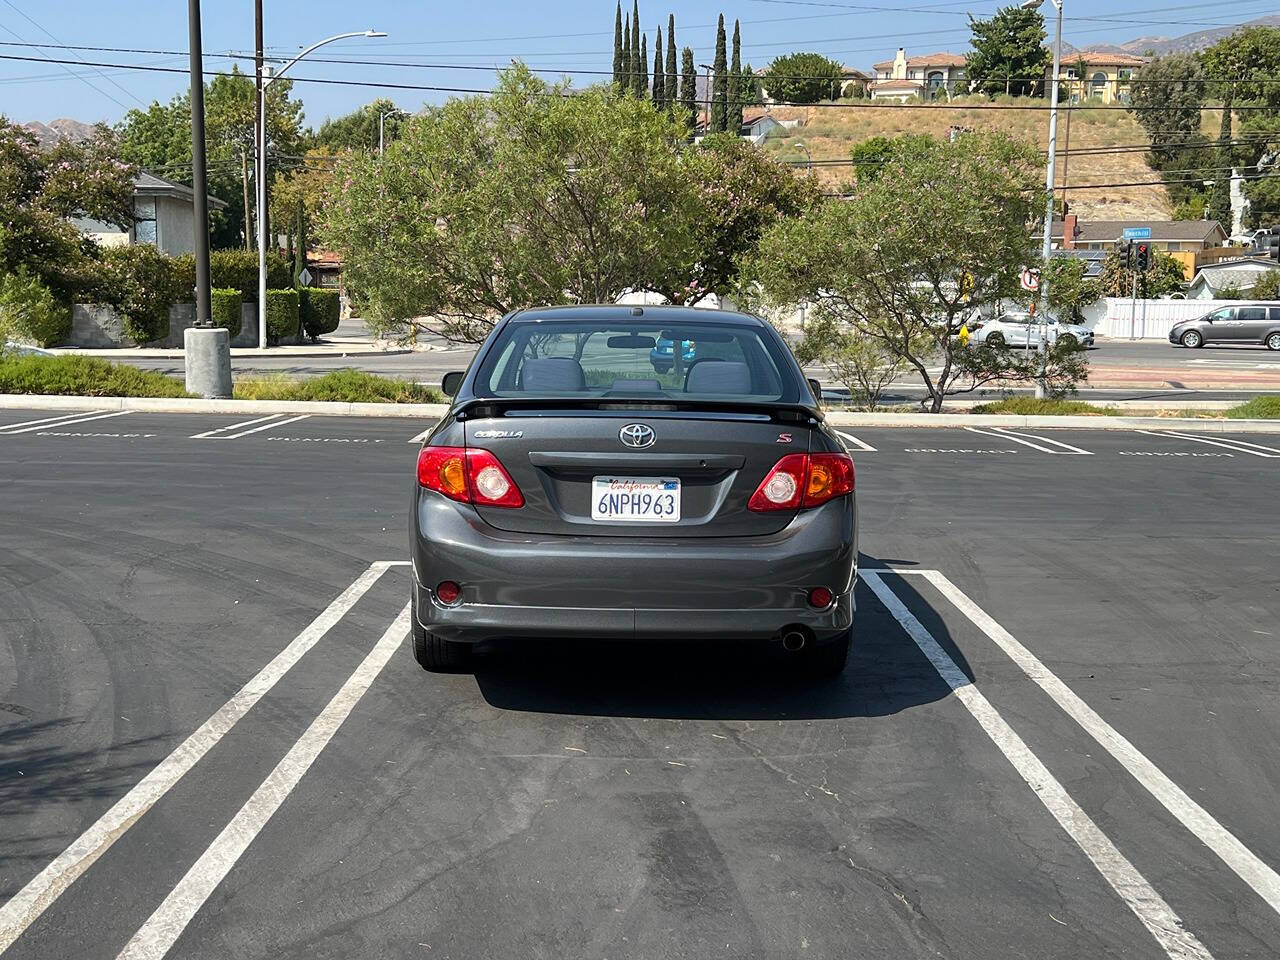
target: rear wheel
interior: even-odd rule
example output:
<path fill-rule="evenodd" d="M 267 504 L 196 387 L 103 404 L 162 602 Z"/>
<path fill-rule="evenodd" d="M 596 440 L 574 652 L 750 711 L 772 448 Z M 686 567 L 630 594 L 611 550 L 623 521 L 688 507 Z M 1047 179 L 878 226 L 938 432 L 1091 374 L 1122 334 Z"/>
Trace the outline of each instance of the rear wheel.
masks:
<path fill-rule="evenodd" d="M 413 648 L 415 659 L 425 670 L 433 672 L 461 672 L 467 669 L 471 661 L 470 645 L 444 640 L 428 632 L 417 623 L 415 618 L 412 629 Z"/>
<path fill-rule="evenodd" d="M 1069 350 L 1074 351 L 1079 349 L 1080 345 L 1078 340 L 1075 335 L 1067 333 L 1059 336 L 1058 340 L 1058 344 Z"/>
<path fill-rule="evenodd" d="M 1181 335 L 1180 342 L 1184 347 L 1193 348 L 1198 348 L 1202 346 L 1204 341 L 1202 336 L 1198 331 L 1190 330 Z"/>
<path fill-rule="evenodd" d="M 853 627 L 833 640 L 809 645 L 801 654 L 802 662 L 801 669 L 808 675 L 816 679 L 830 679 L 839 676 L 846 666 L 853 639 Z"/>
<path fill-rule="evenodd" d="M 1266 344 L 1268 348 L 1274 351 L 1280 351 L 1280 331 L 1269 335 L 1266 340 Z"/>
<path fill-rule="evenodd" d="M 985 337 L 985 343 L 990 346 L 996 348 L 1003 348 L 1006 342 L 1004 336 L 998 332 L 994 332 Z"/>

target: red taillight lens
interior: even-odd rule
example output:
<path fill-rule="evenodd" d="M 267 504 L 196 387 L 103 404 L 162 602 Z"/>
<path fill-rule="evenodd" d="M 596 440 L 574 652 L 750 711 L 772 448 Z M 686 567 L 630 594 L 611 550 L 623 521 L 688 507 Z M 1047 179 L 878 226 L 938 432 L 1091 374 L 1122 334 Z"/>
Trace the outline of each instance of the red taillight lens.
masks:
<path fill-rule="evenodd" d="M 808 592 L 808 603 L 813 607 L 819 609 L 824 609 L 830 606 L 833 600 L 833 595 L 831 590 L 825 587 L 815 587 Z"/>
<path fill-rule="evenodd" d="M 487 450 L 450 447 L 424 447 L 418 456 L 417 473 L 420 486 L 439 492 L 453 500 L 487 506 L 518 508 L 524 505 L 522 493 L 496 456 Z"/>
<path fill-rule="evenodd" d="M 795 509 L 799 507 L 803 496 L 807 458 L 806 454 L 790 454 L 780 459 L 760 484 L 750 499 L 748 505 L 749 510 L 763 512 L 778 510 Z"/>
<path fill-rule="evenodd" d="M 749 500 L 748 509 L 759 512 L 813 507 L 854 491 L 855 473 L 852 459 L 847 454 L 819 453 L 815 454 L 790 454 L 779 460 Z"/>
<path fill-rule="evenodd" d="M 435 593 L 437 599 L 442 603 L 446 605 L 452 605 L 458 602 L 461 595 L 461 589 L 460 585 L 453 581 L 446 580 L 441 582 L 436 586 Z"/>

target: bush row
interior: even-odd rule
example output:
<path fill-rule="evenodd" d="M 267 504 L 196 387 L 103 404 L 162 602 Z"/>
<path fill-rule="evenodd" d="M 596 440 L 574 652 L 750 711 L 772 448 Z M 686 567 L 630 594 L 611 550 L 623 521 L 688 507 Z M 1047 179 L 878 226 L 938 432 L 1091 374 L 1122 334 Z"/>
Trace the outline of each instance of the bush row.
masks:
<path fill-rule="evenodd" d="M 188 396 L 182 381 L 156 372 L 110 362 L 101 358 L 77 355 L 48 356 L 0 354 L 0 394 L 38 394 L 92 396 L 157 397 L 170 398 Z"/>

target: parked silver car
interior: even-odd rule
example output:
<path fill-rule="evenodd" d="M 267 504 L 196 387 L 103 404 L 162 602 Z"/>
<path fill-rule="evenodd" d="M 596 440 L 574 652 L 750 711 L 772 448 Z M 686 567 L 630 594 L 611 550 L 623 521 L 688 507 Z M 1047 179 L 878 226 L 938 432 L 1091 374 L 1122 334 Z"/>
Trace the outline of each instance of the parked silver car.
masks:
<path fill-rule="evenodd" d="M 1169 342 L 1189 348 L 1197 348 L 1207 343 L 1248 344 L 1264 344 L 1272 350 L 1280 351 L 1280 305 L 1260 303 L 1244 303 L 1217 309 L 1198 318 L 1180 321 L 1173 326 L 1169 333 Z"/>
<path fill-rule="evenodd" d="M 968 323 L 972 339 L 975 343 L 988 343 L 993 346 L 1001 346 L 1038 348 L 1041 335 L 1041 319 L 1025 311 L 1008 311 L 993 319 Z M 1051 316 L 1044 332 L 1051 346 L 1058 343 L 1068 344 L 1074 347 L 1094 347 L 1094 332 L 1081 325 L 1060 322 Z"/>

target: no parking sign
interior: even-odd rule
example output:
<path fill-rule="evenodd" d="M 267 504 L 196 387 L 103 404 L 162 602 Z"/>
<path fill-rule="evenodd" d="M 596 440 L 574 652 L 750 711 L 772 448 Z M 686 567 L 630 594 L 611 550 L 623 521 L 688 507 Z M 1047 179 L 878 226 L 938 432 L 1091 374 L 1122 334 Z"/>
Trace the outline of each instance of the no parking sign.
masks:
<path fill-rule="evenodd" d="M 1039 289 L 1040 283 L 1041 271 L 1037 268 L 1028 267 L 1022 270 L 1020 276 L 1020 281 L 1021 287 L 1025 290 L 1034 292 Z"/>

